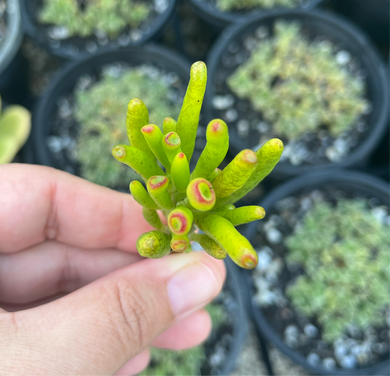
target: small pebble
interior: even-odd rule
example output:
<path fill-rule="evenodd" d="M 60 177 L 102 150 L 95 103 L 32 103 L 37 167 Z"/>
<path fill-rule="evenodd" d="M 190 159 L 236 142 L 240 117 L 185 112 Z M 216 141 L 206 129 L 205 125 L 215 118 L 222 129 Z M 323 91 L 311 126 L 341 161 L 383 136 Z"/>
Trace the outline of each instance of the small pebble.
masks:
<path fill-rule="evenodd" d="M 280 243 L 283 237 L 282 233 L 278 230 L 274 228 L 270 228 L 266 233 L 267 240 L 272 244 L 276 244 Z"/>
<path fill-rule="evenodd" d="M 238 118 L 238 114 L 236 110 L 232 108 L 232 109 L 227 110 L 225 114 L 225 118 L 228 122 L 232 122 L 234 121 Z"/>
<path fill-rule="evenodd" d="M 315 326 L 311 324 L 308 324 L 304 326 L 304 332 L 307 336 L 311 338 L 315 338 L 318 334 L 318 330 Z"/>
<path fill-rule="evenodd" d="M 386 218 L 388 214 L 386 209 L 382 207 L 376 207 L 371 211 L 375 218 L 379 224 L 383 224 L 384 223 Z"/>
<path fill-rule="evenodd" d="M 339 359 L 346 355 L 348 351 L 348 349 L 345 345 L 341 344 L 343 345 L 336 346 L 335 349 L 335 356 Z"/>
<path fill-rule="evenodd" d="M 313 366 L 317 366 L 321 361 L 321 359 L 319 355 L 315 353 L 310 353 L 307 357 L 307 362 Z"/>
<path fill-rule="evenodd" d="M 357 362 L 355 356 L 351 355 L 348 355 L 341 358 L 340 363 L 341 367 L 345 369 L 352 369 L 356 367 Z"/>
<path fill-rule="evenodd" d="M 242 138 L 247 136 L 249 131 L 250 126 L 248 121 L 244 119 L 241 119 L 237 124 L 237 128 L 239 137 L 243 137 Z"/>
<path fill-rule="evenodd" d="M 264 251 L 260 251 L 258 254 L 258 264 L 256 268 L 256 270 L 263 272 L 267 269 L 272 260 L 272 259 L 268 252 Z"/>
<path fill-rule="evenodd" d="M 63 26 L 55 26 L 57 27 L 53 27 L 48 30 L 48 36 L 53 39 L 58 40 L 63 40 L 68 38 L 70 34 L 69 30 L 67 27 Z"/>
<path fill-rule="evenodd" d="M 261 39 L 263 39 L 267 37 L 269 33 L 269 31 L 267 27 L 265 26 L 260 26 L 255 32 L 256 36 Z"/>
<path fill-rule="evenodd" d="M 325 358 L 323 361 L 323 367 L 328 370 L 334 370 L 336 367 L 336 361 L 332 358 Z"/>
<path fill-rule="evenodd" d="M 337 62 L 341 65 L 345 65 L 349 63 L 351 59 L 351 55 L 348 51 L 342 50 L 337 53 L 336 58 Z"/>
<path fill-rule="evenodd" d="M 214 96 L 212 103 L 215 109 L 219 110 L 223 110 L 227 109 L 233 105 L 234 103 L 234 97 L 231 95 L 227 95 L 225 96 Z"/>

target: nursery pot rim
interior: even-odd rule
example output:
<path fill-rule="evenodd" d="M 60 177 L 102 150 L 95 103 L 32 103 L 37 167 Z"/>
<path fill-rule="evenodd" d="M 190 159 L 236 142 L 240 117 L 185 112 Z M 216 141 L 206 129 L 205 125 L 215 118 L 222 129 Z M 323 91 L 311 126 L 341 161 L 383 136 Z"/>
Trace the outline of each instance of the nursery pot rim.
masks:
<path fill-rule="evenodd" d="M 30 14 L 28 5 L 26 4 L 33 0 L 20 0 L 21 10 L 24 28 L 25 32 L 34 40 L 37 42 L 53 55 L 66 60 L 77 60 L 82 59 L 88 56 L 92 56 L 101 52 L 114 50 L 125 50 L 134 47 L 149 44 L 151 39 L 159 34 L 159 33 L 173 16 L 177 0 L 168 0 L 169 4 L 167 10 L 162 14 L 158 15 L 149 30 L 137 41 L 125 46 L 114 46 L 113 44 L 118 38 L 110 40 L 106 46 L 98 46 L 97 50 L 93 52 L 90 52 L 86 50 L 79 51 L 75 53 L 70 52 L 66 46 L 70 46 L 74 43 L 68 41 L 65 39 L 59 42 L 64 42 L 65 45 L 54 48 L 49 42 L 49 38 L 34 23 L 34 16 Z"/>
<path fill-rule="evenodd" d="M 364 189 L 378 192 L 385 197 L 389 197 L 389 185 L 384 181 L 368 174 L 340 169 L 318 171 L 300 176 L 285 182 L 260 201 L 260 205 L 267 211 L 272 208 L 275 203 L 288 196 L 296 194 L 301 190 L 311 186 L 314 188 L 324 183 L 332 182 L 337 184 L 355 186 Z M 280 351 L 291 359 L 294 363 L 298 364 L 314 374 L 325 375 L 379 375 L 386 374 L 382 371 L 389 368 L 390 360 L 385 360 L 369 367 L 352 369 L 341 369 L 327 370 L 320 366 L 316 367 L 308 363 L 305 357 L 287 345 L 268 321 L 262 312 L 262 309 L 254 304 L 252 299 L 250 299 L 251 314 L 256 325 L 270 343 L 271 343 Z M 244 235 L 251 241 L 256 230 L 257 222 L 252 222 L 245 230 Z M 243 275 L 247 291 L 251 291 L 253 284 L 250 273 L 247 272 Z"/>
<path fill-rule="evenodd" d="M 287 9 L 292 9 L 290 8 L 285 8 L 280 6 L 276 6 L 270 9 L 265 8 L 261 8 L 245 12 L 245 10 L 241 12 L 239 11 L 230 11 L 224 12 L 219 10 L 217 7 L 210 4 L 205 1 L 199 0 L 189 0 L 192 6 L 198 14 L 202 18 L 206 21 L 220 28 L 224 28 L 232 24 L 239 22 L 243 22 L 248 19 L 252 17 L 257 16 L 266 12 L 271 11 Z M 299 5 L 295 9 L 312 9 L 318 6 L 326 0 L 311 0 Z"/>
<path fill-rule="evenodd" d="M 214 92 L 213 79 L 218 69 L 219 61 L 223 53 L 227 48 L 230 42 L 239 36 L 246 30 L 252 30 L 254 25 L 259 26 L 266 20 L 286 17 L 300 18 L 301 16 L 315 18 L 319 22 L 333 26 L 343 31 L 365 55 L 365 68 L 370 71 L 373 79 L 373 87 L 378 93 L 379 99 L 373 108 L 378 114 L 376 123 L 370 123 L 371 128 L 366 137 L 362 137 L 357 147 L 348 155 L 339 162 L 329 162 L 317 165 L 301 166 L 295 166 L 290 163 L 279 163 L 274 170 L 274 174 L 277 179 L 292 177 L 304 173 L 308 173 L 320 169 L 346 168 L 357 165 L 366 159 L 374 150 L 387 128 L 389 101 L 389 89 L 387 83 L 387 70 L 375 48 L 363 32 L 344 18 L 326 11 L 292 9 L 294 10 L 278 10 L 265 12 L 258 16 L 252 17 L 245 22 L 240 22 L 224 30 L 214 45 L 207 58 L 207 63 L 209 74 L 209 84 L 206 91 L 206 111 L 209 118 L 213 117 L 215 113 L 212 103 Z M 242 140 L 238 139 L 237 134 L 234 130 L 230 139 L 231 150 L 237 152 L 249 146 Z"/>
<path fill-rule="evenodd" d="M 147 60 L 143 63 L 150 63 L 165 60 L 172 67 L 172 71 L 178 72 L 181 77 L 190 78 L 190 64 L 186 59 L 174 52 L 164 47 L 149 44 L 144 46 L 130 47 L 126 49 L 112 50 L 105 50 L 86 57 L 82 59 L 69 62 L 59 71 L 36 104 L 32 120 L 32 140 L 34 147 L 34 151 L 36 162 L 43 165 L 54 167 L 55 163 L 53 161 L 52 154 L 47 145 L 45 139 L 50 128 L 50 124 L 47 118 L 52 107 L 56 105 L 57 99 L 64 94 L 63 85 L 66 84 L 68 76 L 73 74 L 74 71 L 80 70 L 82 72 L 76 76 L 80 77 L 88 71 L 91 71 L 98 67 L 108 63 L 114 63 L 120 61 L 132 63 L 131 55 L 140 56 L 144 55 L 155 56 L 154 60 Z M 108 62 L 103 60 L 109 57 L 114 57 Z M 74 85 L 76 80 L 71 80 L 71 85 Z"/>
<path fill-rule="evenodd" d="M 3 44 L 0 49 L 0 74 L 4 73 L 9 66 L 16 55 L 22 42 L 23 34 L 21 26 L 21 9 L 18 0 L 7 0 L 7 32 Z M 9 5 L 13 8 L 11 13 L 8 10 Z"/>

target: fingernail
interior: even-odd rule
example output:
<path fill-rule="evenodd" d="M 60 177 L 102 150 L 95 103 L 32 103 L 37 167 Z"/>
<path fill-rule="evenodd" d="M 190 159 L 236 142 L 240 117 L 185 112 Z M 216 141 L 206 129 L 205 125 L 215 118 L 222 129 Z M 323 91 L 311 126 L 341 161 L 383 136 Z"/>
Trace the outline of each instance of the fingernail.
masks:
<path fill-rule="evenodd" d="M 180 270 L 169 280 L 167 287 L 172 309 L 176 316 L 191 312 L 194 309 L 206 303 L 210 300 L 215 297 L 218 287 L 217 280 L 210 268 L 200 262 L 196 262 L 196 263 Z"/>

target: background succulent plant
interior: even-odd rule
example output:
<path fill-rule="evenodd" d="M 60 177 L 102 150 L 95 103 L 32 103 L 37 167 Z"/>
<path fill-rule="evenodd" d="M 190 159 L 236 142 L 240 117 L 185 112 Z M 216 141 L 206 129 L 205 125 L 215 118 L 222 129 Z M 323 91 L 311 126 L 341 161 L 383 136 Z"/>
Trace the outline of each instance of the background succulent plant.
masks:
<path fill-rule="evenodd" d="M 170 253 L 171 249 L 177 252 L 189 252 L 191 248 L 190 241 L 197 241 L 211 256 L 221 259 L 229 255 L 235 263 L 245 268 L 252 269 L 257 265 L 258 259 L 257 254 L 248 240 L 236 230 L 235 226 L 263 218 L 265 213 L 262 207 L 247 207 L 236 209 L 233 204 L 251 190 L 266 176 L 270 173 L 280 158 L 283 150 L 283 143 L 277 139 L 268 140 L 256 153 L 249 149 L 241 151 L 221 172 L 218 167 L 226 155 L 229 145 L 228 129 L 225 123 L 219 119 L 212 120 L 207 127 L 206 135 L 207 143 L 191 175 L 189 164 L 194 150 L 200 112 L 207 83 L 207 69 L 203 61 L 192 64 L 190 81 L 177 122 L 172 118 L 165 118 L 162 132 L 158 126 L 149 123 L 148 108 L 138 97 L 130 101 L 126 118 L 127 130 L 130 146 L 124 144 L 113 147 L 112 154 L 117 160 L 129 166 L 141 176 L 147 184 L 147 190 L 138 182 L 131 182 L 130 189 L 134 199 L 144 207 L 144 217 L 156 230 L 141 235 L 137 241 L 137 249 L 142 256 L 152 258 L 162 257 Z M 168 227 L 162 224 L 156 210 L 160 210 L 167 217 Z M 198 228 L 206 234 L 196 234 Z"/>
<path fill-rule="evenodd" d="M 0 120 L 0 164 L 8 163 L 12 161 L 18 152 L 27 140 L 31 129 L 31 115 L 29 111 L 23 107 L 18 105 L 14 105 L 7 107 L 1 115 Z M 0 100 L 0 113 L 1 111 L 1 98 Z"/>
<path fill-rule="evenodd" d="M 287 262 L 301 265 L 305 272 L 286 290 L 293 303 L 304 315 L 316 316 L 323 327 L 323 338 L 329 341 L 339 338 L 350 324 L 362 329 L 370 325 L 380 325 L 384 323 L 384 312 L 390 301 L 389 287 L 390 283 L 390 234 L 389 227 L 369 210 L 367 200 L 340 199 L 335 207 L 325 202 L 318 202 L 305 217 L 299 229 L 285 241 L 289 251 Z"/>
<path fill-rule="evenodd" d="M 249 99 L 254 109 L 261 112 L 266 120 L 272 123 L 274 133 L 286 137 L 291 140 L 300 138 L 304 133 L 316 131 L 322 126 L 326 126 L 332 135 L 337 136 L 351 128 L 370 104 L 364 99 L 365 87 L 363 79 L 352 74 L 340 64 L 343 57 L 336 58 L 335 48 L 329 41 L 311 42 L 302 34 L 300 24 L 296 22 L 277 21 L 274 26 L 274 35 L 258 44 L 247 61 L 238 67 L 228 79 L 228 85 L 235 95 L 241 98 Z"/>
<path fill-rule="evenodd" d="M 101 185 L 112 187 L 126 187 L 130 179 L 136 179 L 136 175 L 132 171 L 117 163 L 112 159 L 111 150 L 114 144 L 126 142 L 126 128 L 121 125 L 125 123 L 126 116 L 123 110 L 127 105 L 128 97 L 142 97 L 149 108 L 150 120 L 158 124 L 162 124 L 164 114 L 169 113 L 176 117 L 180 110 L 180 104 L 169 99 L 170 84 L 159 76 L 151 78 L 147 65 L 123 70 L 120 74 L 112 74 L 110 70 L 103 71 L 101 79 L 90 88 L 84 91 L 76 92 L 75 118 L 80 124 L 77 142 L 77 153 L 76 157 L 81 166 L 81 175 L 88 180 Z"/>
<path fill-rule="evenodd" d="M 150 11 L 148 6 L 145 2 L 136 0 L 54 0 L 44 0 L 43 5 L 39 13 L 39 21 L 46 24 L 53 24 L 66 28 L 66 34 L 68 37 L 75 36 L 87 37 L 97 32 L 103 33 L 111 37 L 116 37 L 126 26 L 137 27 L 148 17 Z"/>
<path fill-rule="evenodd" d="M 296 4 L 300 2 L 299 0 L 217 0 L 217 6 L 220 10 L 225 11 L 230 11 L 236 9 L 242 9 L 255 7 L 264 8 L 271 8 L 279 6 L 288 7 L 292 7 L 296 5 Z"/>

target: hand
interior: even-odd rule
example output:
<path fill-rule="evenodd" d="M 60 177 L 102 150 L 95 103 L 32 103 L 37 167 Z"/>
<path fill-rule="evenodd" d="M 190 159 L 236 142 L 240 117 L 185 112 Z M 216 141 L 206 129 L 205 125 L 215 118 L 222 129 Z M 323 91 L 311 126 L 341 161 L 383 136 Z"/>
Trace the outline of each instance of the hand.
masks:
<path fill-rule="evenodd" d="M 125 374 L 137 373 L 147 366 L 149 358 L 148 345 L 181 350 L 196 345 L 208 336 L 211 326 L 210 318 L 202 308 L 220 292 L 225 276 L 224 262 L 214 260 L 203 252 L 193 252 L 189 254 L 173 254 L 158 260 L 144 260 L 137 254 L 135 243 L 140 234 L 151 229 L 142 218 L 142 210 L 129 194 L 119 193 L 56 170 L 44 167 L 11 164 L 0 167 L 0 374 L 36 374 L 45 375 L 66 374 L 70 375 Z"/>

